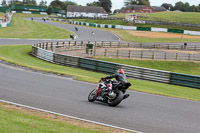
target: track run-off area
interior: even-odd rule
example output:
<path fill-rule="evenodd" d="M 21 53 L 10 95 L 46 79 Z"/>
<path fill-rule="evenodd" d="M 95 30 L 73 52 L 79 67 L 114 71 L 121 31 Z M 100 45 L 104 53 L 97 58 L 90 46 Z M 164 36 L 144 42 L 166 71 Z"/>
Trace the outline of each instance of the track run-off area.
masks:
<path fill-rule="evenodd" d="M 96 87 L 96 84 L 77 81 L 70 78 L 62 77 L 54 75 L 35 72 L 29 70 L 25 70 L 21 68 L 14 67 L 0 63 L 0 100 L 2 100 L 44 110 L 46 110 L 60 114 L 71 116 L 86 120 L 98 122 L 122 128 L 135 132 L 152 133 L 198 133 L 200 130 L 200 102 L 167 97 L 132 91 L 128 91 L 130 98 L 126 99 L 118 106 L 114 108 L 102 103 L 97 102 L 91 103 L 87 101 L 87 96 L 92 89 Z M 77 33 L 74 29 L 75 25 L 71 25 L 48 21 L 44 22 L 38 19 L 37 21 L 67 29 L 73 31 L 77 36 L 76 40 L 88 40 L 84 38 L 93 39 L 99 41 L 119 41 L 119 38 L 111 33 L 96 29 L 76 26 L 80 29 Z M 54 41 L 52 40 L 38 40 L 16 39 L 0 39 L 0 44 L 32 44 L 44 41 Z M 91 32 L 95 32 L 95 36 L 91 38 Z"/>

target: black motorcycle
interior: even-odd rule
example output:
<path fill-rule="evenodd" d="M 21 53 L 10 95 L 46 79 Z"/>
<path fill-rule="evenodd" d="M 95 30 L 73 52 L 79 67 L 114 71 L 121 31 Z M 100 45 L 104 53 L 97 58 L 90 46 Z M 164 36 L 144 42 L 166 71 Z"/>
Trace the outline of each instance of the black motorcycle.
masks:
<path fill-rule="evenodd" d="M 113 80 L 108 79 L 102 80 L 102 78 L 99 82 L 98 86 L 97 88 L 92 90 L 89 95 L 88 97 L 88 101 L 93 102 L 96 100 L 101 102 L 108 103 L 109 106 L 113 106 L 113 107 L 118 105 L 124 98 L 124 94 L 126 91 L 131 85 L 130 83 L 119 83 L 113 82 Z"/>

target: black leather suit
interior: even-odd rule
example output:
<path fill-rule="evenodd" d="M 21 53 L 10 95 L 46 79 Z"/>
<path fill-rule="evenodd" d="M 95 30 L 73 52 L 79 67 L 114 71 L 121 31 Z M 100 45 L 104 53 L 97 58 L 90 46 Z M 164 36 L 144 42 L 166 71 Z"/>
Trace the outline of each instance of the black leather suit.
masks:
<path fill-rule="evenodd" d="M 110 75 L 104 78 L 106 79 L 110 79 L 115 78 L 116 80 L 117 81 L 113 81 L 112 84 L 113 84 L 113 88 L 120 87 L 121 86 L 125 83 L 127 83 L 126 76 L 125 74 L 121 73 L 118 73 Z M 127 91 L 125 90 L 122 92 L 124 93 Z"/>
<path fill-rule="evenodd" d="M 122 83 L 126 83 L 127 82 L 126 77 L 126 75 L 122 73 L 118 73 L 110 75 L 104 78 L 109 79 L 115 78 L 118 82 Z"/>

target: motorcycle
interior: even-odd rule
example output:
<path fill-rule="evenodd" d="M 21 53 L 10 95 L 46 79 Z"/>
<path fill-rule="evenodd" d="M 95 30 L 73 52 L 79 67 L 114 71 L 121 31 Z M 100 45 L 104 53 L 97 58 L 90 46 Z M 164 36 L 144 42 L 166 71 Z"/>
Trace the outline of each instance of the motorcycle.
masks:
<path fill-rule="evenodd" d="M 102 78 L 99 82 L 98 87 L 92 90 L 90 93 L 88 97 L 88 101 L 93 102 L 96 100 L 97 101 L 103 102 L 108 104 L 110 106 L 114 107 L 118 105 L 124 98 L 124 94 L 126 91 L 131 85 L 131 84 L 127 82 L 128 83 L 117 83 L 117 84 L 113 82 L 114 81 L 110 79 L 106 79 L 102 80 Z"/>

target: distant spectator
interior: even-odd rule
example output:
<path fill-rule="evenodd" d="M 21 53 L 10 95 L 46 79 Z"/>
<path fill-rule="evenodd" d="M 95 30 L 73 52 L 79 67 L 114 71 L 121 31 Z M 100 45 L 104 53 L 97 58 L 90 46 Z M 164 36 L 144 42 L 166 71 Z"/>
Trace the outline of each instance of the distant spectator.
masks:
<path fill-rule="evenodd" d="M 33 21 L 33 18 L 30 19 Z"/>
<path fill-rule="evenodd" d="M 78 31 L 78 29 L 79 28 L 75 27 L 75 30 Z"/>

